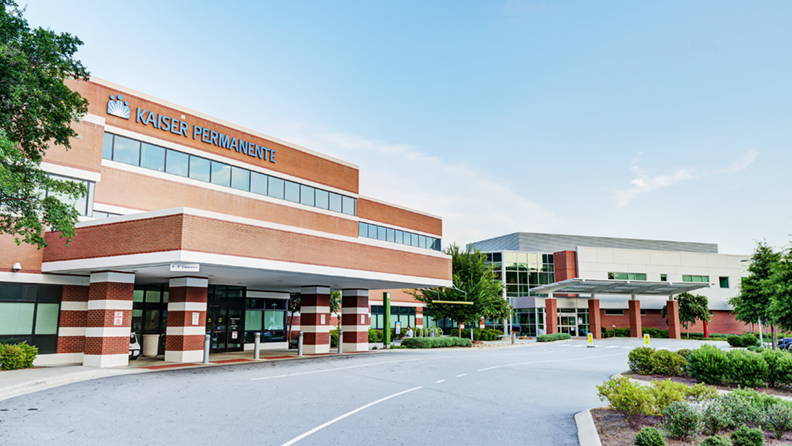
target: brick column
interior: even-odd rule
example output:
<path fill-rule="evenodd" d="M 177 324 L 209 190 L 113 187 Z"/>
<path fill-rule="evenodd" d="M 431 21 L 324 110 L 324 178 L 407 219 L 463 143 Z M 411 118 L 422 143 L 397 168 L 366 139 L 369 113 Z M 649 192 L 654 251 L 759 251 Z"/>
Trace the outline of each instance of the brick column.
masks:
<path fill-rule="evenodd" d="M 415 323 L 416 327 L 414 328 L 423 328 L 424 324 L 423 317 L 423 307 L 416 307 L 416 321 Z"/>
<path fill-rule="evenodd" d="M 667 303 L 667 316 L 669 336 L 670 339 L 681 339 L 681 325 L 679 320 L 678 307 L 678 301 L 671 299 Z"/>
<path fill-rule="evenodd" d="M 91 274 L 87 310 L 84 356 L 82 365 L 98 367 L 128 366 L 130 331 L 131 333 L 131 316 L 133 304 L 134 280 L 134 273 L 99 272 Z"/>
<path fill-rule="evenodd" d="M 545 298 L 545 334 L 553 334 L 558 332 L 557 300 L 554 298 Z"/>
<path fill-rule="evenodd" d="M 642 337 L 642 325 L 640 311 L 640 300 L 629 300 L 629 312 L 630 328 L 631 332 L 630 337 Z"/>
<path fill-rule="evenodd" d="M 66 354 L 77 355 L 78 360 L 83 361 L 80 357 L 84 352 L 88 301 L 90 286 L 64 285 L 62 289 L 62 296 L 60 310 L 60 316 L 58 333 L 57 354 Z"/>
<path fill-rule="evenodd" d="M 310 287 L 302 287 L 301 292 L 301 300 L 300 323 L 301 330 L 304 334 L 303 339 L 303 350 L 305 354 L 314 354 L 329 353 L 330 335 L 331 328 L 330 321 L 330 288 L 322 286 L 312 286 Z"/>
<path fill-rule="evenodd" d="M 170 278 L 166 336 L 165 361 L 178 363 L 199 362 L 203 360 L 203 350 L 206 327 L 207 293 L 208 279 L 191 277 Z"/>
<path fill-rule="evenodd" d="M 588 300 L 589 329 L 594 339 L 600 339 L 602 335 L 601 330 L 601 319 L 600 304 L 598 299 L 593 298 Z"/>
<path fill-rule="evenodd" d="M 370 322 L 368 290 L 356 289 L 346 289 L 342 291 L 342 329 L 343 333 L 342 348 L 342 352 L 368 351 L 368 330 L 370 326 Z"/>

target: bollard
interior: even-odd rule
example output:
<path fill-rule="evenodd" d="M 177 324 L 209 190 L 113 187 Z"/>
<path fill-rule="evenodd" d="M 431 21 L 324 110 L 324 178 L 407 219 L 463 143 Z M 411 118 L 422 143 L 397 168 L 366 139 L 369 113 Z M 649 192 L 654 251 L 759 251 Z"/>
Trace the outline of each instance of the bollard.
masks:
<path fill-rule="evenodd" d="M 254 338 L 254 359 L 259 361 L 260 357 L 260 338 L 261 334 L 260 332 L 256 332 Z"/>
<path fill-rule="evenodd" d="M 473 332 L 473 326 L 471 323 L 470 332 L 470 337 L 471 343 L 474 339 Z"/>
<path fill-rule="evenodd" d="M 205 334 L 204 351 L 203 363 L 208 365 L 209 361 L 210 345 L 211 339 L 211 335 L 209 334 Z"/>
<path fill-rule="evenodd" d="M 515 344 L 515 340 L 516 336 L 514 331 L 512 331 L 511 334 L 511 344 Z"/>
<path fill-rule="evenodd" d="M 303 356 L 303 333 L 301 330 L 298 334 L 298 342 L 297 346 L 298 350 L 298 356 Z"/>
<path fill-rule="evenodd" d="M 337 353 L 342 353 L 342 349 L 343 331 L 341 330 L 339 330 L 338 340 L 337 347 Z"/>

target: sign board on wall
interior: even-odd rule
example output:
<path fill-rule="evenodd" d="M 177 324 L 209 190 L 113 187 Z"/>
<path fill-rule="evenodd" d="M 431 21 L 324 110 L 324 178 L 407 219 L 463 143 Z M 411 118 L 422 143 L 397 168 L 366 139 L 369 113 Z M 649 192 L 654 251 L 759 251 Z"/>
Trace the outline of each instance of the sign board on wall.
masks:
<path fill-rule="evenodd" d="M 115 311 L 114 314 L 114 326 L 119 326 L 123 325 L 123 311 Z"/>
<path fill-rule="evenodd" d="M 199 323 L 200 312 L 193 312 L 192 315 L 192 325 L 198 325 Z"/>
<path fill-rule="evenodd" d="M 170 272 L 199 272 L 200 266 L 199 264 L 170 264 Z"/>

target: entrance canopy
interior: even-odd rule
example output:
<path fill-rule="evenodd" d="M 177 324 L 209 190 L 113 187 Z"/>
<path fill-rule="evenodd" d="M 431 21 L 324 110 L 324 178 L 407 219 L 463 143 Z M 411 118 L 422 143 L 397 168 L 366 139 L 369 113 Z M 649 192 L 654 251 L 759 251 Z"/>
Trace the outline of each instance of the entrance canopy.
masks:
<path fill-rule="evenodd" d="M 560 294 L 576 294 L 595 295 L 599 294 L 612 295 L 645 295 L 670 296 L 703 288 L 710 288 L 710 283 L 674 282 L 659 282 L 601 279 L 587 279 L 575 278 L 531 288 L 531 293 L 549 294 L 553 293 Z"/>

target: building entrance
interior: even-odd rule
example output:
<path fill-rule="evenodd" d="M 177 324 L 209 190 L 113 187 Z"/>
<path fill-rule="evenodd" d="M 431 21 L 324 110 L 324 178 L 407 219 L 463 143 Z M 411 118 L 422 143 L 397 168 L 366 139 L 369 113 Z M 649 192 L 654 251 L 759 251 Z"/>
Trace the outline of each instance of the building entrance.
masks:
<path fill-rule="evenodd" d="M 588 313 L 588 309 L 558 309 L 558 333 L 567 333 L 573 336 L 585 336 L 589 333 Z"/>
<path fill-rule="evenodd" d="M 243 309 L 238 307 L 228 306 L 209 306 L 207 309 L 206 327 L 207 331 L 211 338 L 211 353 L 238 351 L 243 351 Z"/>

